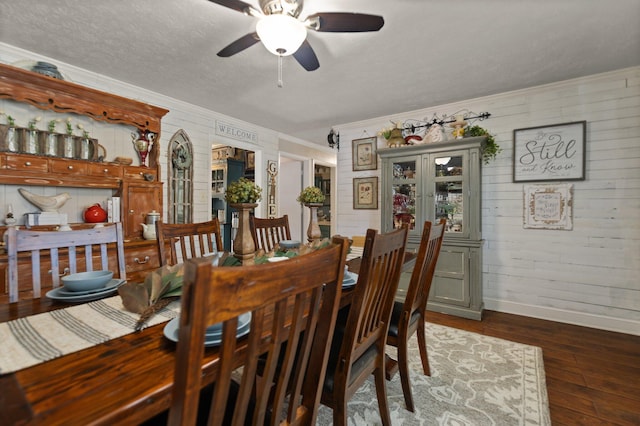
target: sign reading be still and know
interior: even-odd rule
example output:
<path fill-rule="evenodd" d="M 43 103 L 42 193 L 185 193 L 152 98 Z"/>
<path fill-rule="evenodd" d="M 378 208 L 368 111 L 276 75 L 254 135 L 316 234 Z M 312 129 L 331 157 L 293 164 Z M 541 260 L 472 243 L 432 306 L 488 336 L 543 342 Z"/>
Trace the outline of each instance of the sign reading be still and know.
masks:
<path fill-rule="evenodd" d="M 514 182 L 523 181 L 572 180 L 584 180 L 586 121 L 577 122 L 521 129 L 514 130 L 514 161 L 513 178 Z"/>

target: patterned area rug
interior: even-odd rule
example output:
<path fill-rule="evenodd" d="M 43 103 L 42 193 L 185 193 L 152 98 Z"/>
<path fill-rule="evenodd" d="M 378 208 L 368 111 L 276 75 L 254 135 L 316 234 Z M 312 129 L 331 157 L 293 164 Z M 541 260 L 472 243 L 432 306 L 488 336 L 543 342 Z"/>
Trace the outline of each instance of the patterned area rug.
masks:
<path fill-rule="evenodd" d="M 415 335 L 410 342 L 410 372 L 413 395 L 416 409 L 414 414 L 405 409 L 399 374 L 387 383 L 387 389 L 392 425 L 445 425 L 449 426 L 518 425 L 551 425 L 550 420 L 542 354 L 540 348 L 428 323 L 427 328 L 428 353 L 431 369 L 431 377 L 423 375 Z M 351 399 L 348 405 L 349 425 L 381 425 L 373 378 L 370 378 Z M 327 425 L 332 423 L 332 410 L 322 405 L 319 410 L 317 425 Z M 395 348 L 389 347 L 387 352 L 395 357 Z"/>

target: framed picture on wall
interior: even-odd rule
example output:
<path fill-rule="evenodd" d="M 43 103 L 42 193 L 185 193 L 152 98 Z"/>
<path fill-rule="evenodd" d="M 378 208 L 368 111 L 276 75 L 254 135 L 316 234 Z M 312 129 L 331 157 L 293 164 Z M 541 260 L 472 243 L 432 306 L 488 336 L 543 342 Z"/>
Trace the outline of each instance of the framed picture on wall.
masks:
<path fill-rule="evenodd" d="M 356 139 L 352 141 L 352 171 L 377 170 L 377 156 L 376 147 L 377 137 L 368 137 L 370 138 Z"/>
<path fill-rule="evenodd" d="M 524 185 L 524 219 L 523 224 L 525 229 L 572 230 L 572 214 L 573 200 L 572 195 L 573 185 L 569 184 L 548 184 L 542 185 Z"/>
<path fill-rule="evenodd" d="M 353 178 L 353 209 L 378 209 L 378 177 L 366 177 L 362 178 Z"/>
<path fill-rule="evenodd" d="M 246 151 L 245 154 L 245 162 L 246 166 L 245 166 L 247 170 L 254 170 L 255 168 L 255 153 L 251 151 Z"/>
<path fill-rule="evenodd" d="M 513 182 L 520 182 L 575 180 L 585 180 L 585 174 L 586 121 L 579 121 L 552 125 L 518 129 L 513 130 L 514 147 L 513 166 Z"/>

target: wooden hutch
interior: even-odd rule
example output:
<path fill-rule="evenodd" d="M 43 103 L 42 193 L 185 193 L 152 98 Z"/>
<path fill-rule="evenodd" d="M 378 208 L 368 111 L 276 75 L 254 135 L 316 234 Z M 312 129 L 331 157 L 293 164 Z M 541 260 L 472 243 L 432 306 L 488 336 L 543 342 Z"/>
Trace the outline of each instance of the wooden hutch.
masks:
<path fill-rule="evenodd" d="M 0 63 L 0 98 L 24 102 L 43 110 L 83 115 L 99 121 L 131 126 L 140 131 L 148 131 L 158 134 L 148 156 L 148 167 L 143 167 L 10 152 L 0 152 L 0 184 L 112 189 L 113 195 L 121 197 L 121 215 L 125 237 L 127 280 L 143 280 L 147 272 L 159 266 L 156 242 L 143 240 L 141 223 L 145 223 L 146 214 L 152 210 L 161 211 L 163 206 L 159 159 L 159 138 L 162 118 L 168 110 L 90 88 Z M 0 302 L 7 300 L 6 257 L 3 249 L 0 258 L 0 280 L 1 284 Z M 24 278 L 20 283 L 21 291 L 31 291 L 28 254 L 24 259 L 24 267 L 20 267 L 20 276 Z M 72 227 L 87 226 L 82 224 L 71 224 Z M 0 227 L 0 235 L 4 234 L 4 227 Z"/>

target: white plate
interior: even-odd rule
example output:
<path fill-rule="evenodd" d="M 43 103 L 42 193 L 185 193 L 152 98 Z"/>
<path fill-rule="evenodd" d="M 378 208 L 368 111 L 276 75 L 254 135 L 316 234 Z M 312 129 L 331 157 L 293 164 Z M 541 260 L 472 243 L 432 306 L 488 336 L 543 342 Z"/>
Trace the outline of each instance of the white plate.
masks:
<path fill-rule="evenodd" d="M 110 295 L 116 292 L 119 285 L 125 282 L 122 280 L 115 280 L 119 283 L 108 288 L 104 288 L 97 292 L 86 294 L 71 296 L 60 294 L 61 289 L 64 292 L 61 287 L 51 290 L 46 293 L 46 296 L 51 299 L 71 303 L 82 303 L 100 299 Z"/>
<path fill-rule="evenodd" d="M 105 291 L 106 291 L 114 287 L 117 287 L 124 281 L 120 279 L 112 279 L 106 283 L 104 287 L 96 289 L 89 290 L 83 291 L 74 291 L 68 290 L 64 285 L 59 289 L 57 293 L 59 296 L 63 296 L 67 297 L 72 296 L 77 296 Z"/>
<path fill-rule="evenodd" d="M 267 258 L 267 261 L 272 263 L 281 262 L 279 261 L 289 260 L 289 257 L 283 256 L 279 256 L 275 257 L 271 257 Z"/>
<path fill-rule="evenodd" d="M 166 324 L 163 331 L 165 337 L 174 342 L 178 342 L 179 321 L 179 317 L 176 317 Z M 236 337 L 239 338 L 244 336 L 250 332 L 250 325 L 251 313 L 245 313 L 239 317 L 239 323 Z M 211 336 L 205 336 L 205 347 L 211 347 L 219 345 L 221 342 L 221 332 L 219 335 L 210 337 Z"/>

